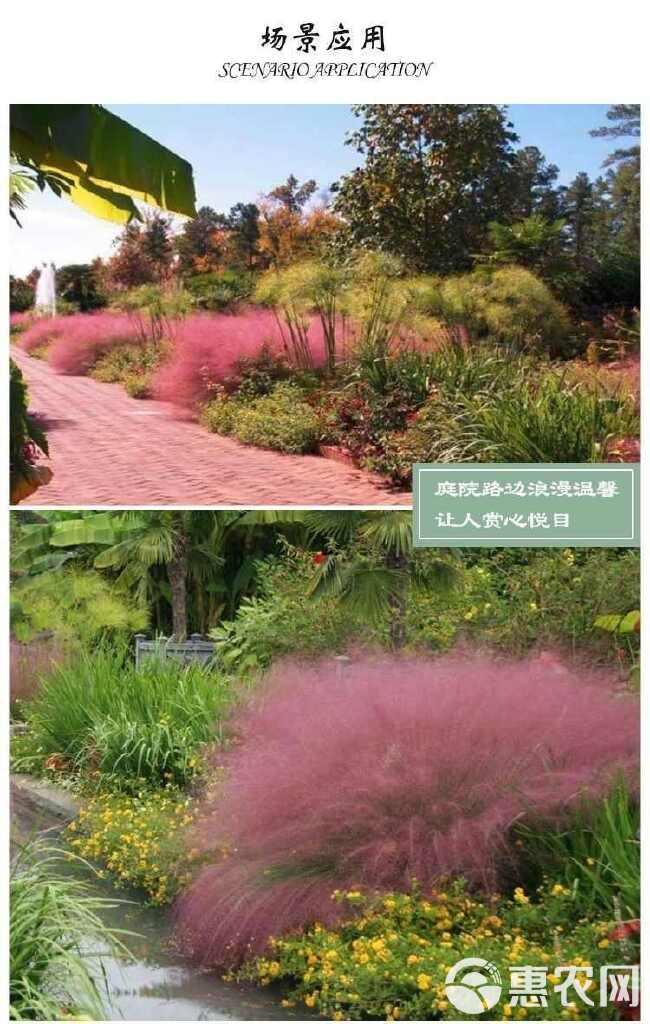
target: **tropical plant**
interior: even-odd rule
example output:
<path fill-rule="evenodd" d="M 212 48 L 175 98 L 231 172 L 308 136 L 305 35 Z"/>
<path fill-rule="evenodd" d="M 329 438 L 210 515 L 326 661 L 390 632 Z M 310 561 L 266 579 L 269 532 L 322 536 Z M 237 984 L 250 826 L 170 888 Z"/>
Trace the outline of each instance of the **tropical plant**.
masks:
<path fill-rule="evenodd" d="M 104 641 L 119 642 L 146 628 L 148 624 L 147 608 L 135 601 L 124 587 L 120 587 L 95 570 L 59 560 L 57 564 L 58 571 L 48 571 L 26 575 L 13 581 L 12 589 L 12 633 L 20 642 L 28 643 L 40 636 L 52 634 L 59 643 L 72 648 L 80 646 L 89 649 Z"/>
<path fill-rule="evenodd" d="M 118 584 L 127 588 L 136 598 L 138 604 L 151 610 L 151 623 L 159 631 L 168 631 L 170 618 L 175 637 L 186 636 L 189 620 L 204 633 L 217 623 L 225 610 L 232 614 L 240 598 L 254 586 L 257 559 L 274 550 L 278 534 L 300 528 L 300 523 L 288 511 L 282 512 L 282 521 L 265 518 L 264 514 L 232 510 L 188 510 L 184 511 L 152 510 L 137 512 L 41 512 L 38 522 L 22 525 L 12 546 L 12 566 L 15 573 L 34 573 L 56 568 L 72 557 L 89 560 L 95 567 L 117 574 Z M 257 528 L 272 525 L 271 529 Z"/>
<path fill-rule="evenodd" d="M 387 366 L 393 345 L 406 325 L 413 310 L 412 296 L 400 279 L 404 269 L 401 260 L 380 252 L 368 252 L 358 257 L 353 268 L 354 288 L 350 297 L 350 313 L 355 323 L 355 354 L 362 375 L 377 391 L 385 391 L 387 386 Z"/>
<path fill-rule="evenodd" d="M 182 289 L 152 284 L 145 284 L 120 295 L 113 304 L 127 314 L 134 322 L 137 334 L 143 343 L 154 344 L 160 343 L 164 339 L 171 341 L 176 337 L 181 322 L 191 312 L 193 305 L 191 296 Z"/>
<path fill-rule="evenodd" d="M 77 104 L 55 105 L 28 104 L 10 106 L 10 151 L 19 171 L 41 189 L 48 187 L 58 196 L 65 194 L 76 204 L 96 216 L 123 223 L 141 218 L 134 198 L 189 217 L 195 216 L 195 195 L 192 169 L 190 164 L 98 104 Z"/>
<path fill-rule="evenodd" d="M 10 360 L 10 479 L 11 503 L 16 505 L 51 477 L 51 471 L 46 468 L 39 468 L 35 464 L 40 455 L 48 455 L 49 451 L 46 432 L 36 416 L 28 410 L 28 396 L 27 385 L 17 364 Z"/>
<path fill-rule="evenodd" d="M 535 270 L 544 276 L 551 277 L 567 265 L 563 255 L 566 247 L 565 223 L 561 218 L 550 222 L 538 214 L 534 214 L 520 221 L 510 224 L 491 223 L 488 227 L 490 251 L 484 259 L 491 264 L 502 265 L 516 265 Z"/>
<path fill-rule="evenodd" d="M 282 270 L 270 270 L 259 279 L 255 292 L 256 301 L 272 309 L 276 324 L 282 339 L 283 346 L 293 362 L 299 369 L 310 370 L 314 365 L 312 350 L 309 334 L 311 324 L 302 276 L 296 273 L 292 266 Z"/>
<path fill-rule="evenodd" d="M 315 566 L 322 560 L 322 554 L 284 543 L 281 556 L 266 558 L 256 566 L 256 594 L 243 598 L 233 617 L 223 622 L 209 634 L 215 643 L 215 658 L 224 671 L 243 675 L 264 669 L 276 658 L 291 655 L 307 658 L 331 654 L 343 656 L 346 645 L 353 640 L 357 642 L 366 638 L 375 638 L 367 624 L 363 622 L 356 608 L 341 604 L 338 597 L 322 598 L 317 602 L 304 599 L 313 583 Z"/>
<path fill-rule="evenodd" d="M 443 590 L 453 585 L 457 577 L 453 555 L 447 553 L 428 559 L 419 559 L 413 549 L 411 513 L 399 511 L 312 511 L 304 513 L 302 519 L 309 535 L 320 539 L 330 549 L 320 562 L 310 591 L 313 598 L 327 597 L 339 600 L 372 626 L 382 625 L 389 616 L 389 641 L 394 650 L 404 645 L 406 635 L 406 604 L 408 588 L 413 581 Z"/>

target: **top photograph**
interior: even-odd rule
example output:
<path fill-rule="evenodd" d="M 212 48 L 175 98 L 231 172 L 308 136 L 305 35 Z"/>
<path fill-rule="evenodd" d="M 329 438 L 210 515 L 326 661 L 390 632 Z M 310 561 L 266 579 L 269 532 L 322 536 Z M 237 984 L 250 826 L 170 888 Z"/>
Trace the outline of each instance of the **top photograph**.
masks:
<path fill-rule="evenodd" d="M 413 463 L 593 463 L 639 461 L 640 225 L 640 104 L 85 105 L 15 105 L 10 108 L 10 504 L 22 507 L 411 507 Z"/>

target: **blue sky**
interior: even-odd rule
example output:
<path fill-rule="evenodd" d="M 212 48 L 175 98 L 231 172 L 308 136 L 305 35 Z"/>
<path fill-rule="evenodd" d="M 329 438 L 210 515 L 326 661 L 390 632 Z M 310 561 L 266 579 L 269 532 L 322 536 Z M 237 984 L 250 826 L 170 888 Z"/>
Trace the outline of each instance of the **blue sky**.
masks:
<path fill-rule="evenodd" d="M 348 105 L 221 105 L 112 105 L 108 108 L 190 161 L 194 168 L 199 204 L 226 211 L 238 201 L 252 201 L 294 173 L 299 179 L 314 178 L 323 190 L 360 161 L 353 148 L 342 145 L 346 133 L 356 122 Z M 116 225 L 94 219 L 66 201 L 49 194 L 34 194 L 22 219 L 23 229 L 11 225 L 10 266 L 12 274 L 24 275 L 44 259 L 59 264 L 90 261 L 95 255 L 108 256 L 117 230 Z M 605 123 L 606 105 L 511 105 L 508 113 L 521 140 L 519 145 L 535 145 L 560 168 L 560 181 L 567 184 L 579 170 L 596 177 L 607 154 L 613 147 L 611 140 L 590 138 L 589 129 Z"/>

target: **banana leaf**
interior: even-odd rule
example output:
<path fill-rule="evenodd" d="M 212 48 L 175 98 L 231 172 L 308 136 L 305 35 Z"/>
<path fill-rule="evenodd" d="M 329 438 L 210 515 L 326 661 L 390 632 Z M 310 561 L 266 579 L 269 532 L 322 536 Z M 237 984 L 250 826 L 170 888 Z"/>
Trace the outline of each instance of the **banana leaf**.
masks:
<path fill-rule="evenodd" d="M 140 217 L 134 198 L 167 211 L 191 217 L 196 216 L 194 179 L 191 164 L 100 105 L 67 104 L 63 105 L 12 105 L 10 111 L 10 150 L 17 163 L 31 168 L 44 178 L 57 194 L 67 194 L 73 202 L 96 216 L 121 223 Z"/>

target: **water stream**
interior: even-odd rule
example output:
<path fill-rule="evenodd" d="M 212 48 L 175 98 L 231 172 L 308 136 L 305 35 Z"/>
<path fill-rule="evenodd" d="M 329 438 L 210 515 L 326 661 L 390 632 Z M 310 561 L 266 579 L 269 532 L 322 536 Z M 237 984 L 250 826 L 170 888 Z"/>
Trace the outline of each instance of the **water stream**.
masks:
<path fill-rule="evenodd" d="M 279 992 L 225 982 L 214 972 L 203 972 L 187 964 L 171 945 L 169 920 L 164 911 L 135 902 L 127 902 L 108 909 L 101 915 L 107 926 L 136 933 L 122 939 L 132 958 L 127 960 L 107 953 L 102 960 L 107 979 L 108 997 L 105 1002 L 105 1020 L 163 1021 L 218 1020 L 307 1020 L 308 1016 L 299 1016 L 280 1006 Z M 39 833 L 52 845 L 57 845 L 61 825 L 55 818 L 18 798 L 12 801 L 12 843 L 22 844 Z M 131 894 L 118 892 L 108 883 L 89 875 L 92 885 L 100 896 L 111 899 L 132 899 Z M 81 870 L 77 865 L 69 870 Z"/>

